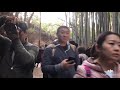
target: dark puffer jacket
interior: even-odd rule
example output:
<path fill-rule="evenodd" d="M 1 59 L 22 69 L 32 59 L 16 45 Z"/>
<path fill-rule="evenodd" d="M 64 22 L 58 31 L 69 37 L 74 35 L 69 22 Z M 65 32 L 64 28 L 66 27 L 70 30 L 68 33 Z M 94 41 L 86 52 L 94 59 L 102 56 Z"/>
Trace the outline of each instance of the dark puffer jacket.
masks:
<path fill-rule="evenodd" d="M 73 78 L 73 74 L 74 75 L 76 70 L 75 67 L 77 67 L 78 63 L 79 65 L 78 55 L 72 48 L 69 43 L 67 46 L 67 50 L 65 52 L 64 50 L 60 45 L 59 43 L 54 43 L 56 47 L 55 48 L 54 56 L 52 56 L 52 48 L 48 46 L 45 50 L 44 52 L 42 64 L 41 63 L 43 73 L 47 74 L 48 76 L 48 78 Z M 62 61 L 63 60 L 68 58 L 69 57 L 74 57 L 75 59 L 75 61 L 76 65 L 71 67 L 67 69 L 63 69 L 60 65 L 60 64 Z"/>

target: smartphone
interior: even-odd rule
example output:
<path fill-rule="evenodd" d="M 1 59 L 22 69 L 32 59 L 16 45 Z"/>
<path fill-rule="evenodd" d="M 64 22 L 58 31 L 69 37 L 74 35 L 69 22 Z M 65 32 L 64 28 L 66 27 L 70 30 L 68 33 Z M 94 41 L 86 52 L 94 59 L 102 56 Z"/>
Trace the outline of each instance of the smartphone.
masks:
<path fill-rule="evenodd" d="M 69 57 L 67 61 L 72 61 L 68 64 L 73 64 L 75 59 L 76 58 L 70 57 Z"/>

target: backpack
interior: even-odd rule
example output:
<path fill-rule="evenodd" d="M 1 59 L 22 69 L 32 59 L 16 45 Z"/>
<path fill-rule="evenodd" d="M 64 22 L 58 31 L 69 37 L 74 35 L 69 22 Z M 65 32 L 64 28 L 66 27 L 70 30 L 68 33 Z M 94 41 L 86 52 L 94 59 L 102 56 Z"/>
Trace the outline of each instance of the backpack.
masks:
<path fill-rule="evenodd" d="M 52 49 L 52 56 L 54 56 L 55 52 L 56 48 L 55 50 L 56 45 L 55 44 L 51 44 L 47 46 L 47 48 L 51 47 Z M 74 52 L 76 52 L 76 46 L 75 46 L 71 44 L 70 45 Z"/>

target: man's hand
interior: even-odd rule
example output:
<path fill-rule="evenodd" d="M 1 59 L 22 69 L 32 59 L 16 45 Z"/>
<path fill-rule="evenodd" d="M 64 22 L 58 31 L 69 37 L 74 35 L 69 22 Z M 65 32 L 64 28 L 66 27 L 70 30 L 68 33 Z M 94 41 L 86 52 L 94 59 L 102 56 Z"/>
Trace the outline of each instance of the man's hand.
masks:
<path fill-rule="evenodd" d="M 66 69 L 70 67 L 75 65 L 75 63 L 70 64 L 71 61 L 66 61 L 69 59 L 65 59 L 60 63 L 62 67 Z"/>
<path fill-rule="evenodd" d="M 19 30 L 16 30 L 16 33 L 12 33 L 11 31 L 7 31 L 6 33 L 8 38 L 11 40 L 13 40 L 19 38 Z"/>
<path fill-rule="evenodd" d="M 19 21 L 17 17 L 13 16 L 7 16 L 6 19 L 6 21 L 10 21 L 10 23 L 17 24 Z"/>
<path fill-rule="evenodd" d="M 16 25 L 18 22 L 18 18 L 14 16 L 7 16 L 6 19 L 6 25 L 4 27 L 5 30 L 8 38 L 12 40 L 17 39 L 15 38 L 19 38 L 19 30 L 17 30 L 17 26 Z"/>

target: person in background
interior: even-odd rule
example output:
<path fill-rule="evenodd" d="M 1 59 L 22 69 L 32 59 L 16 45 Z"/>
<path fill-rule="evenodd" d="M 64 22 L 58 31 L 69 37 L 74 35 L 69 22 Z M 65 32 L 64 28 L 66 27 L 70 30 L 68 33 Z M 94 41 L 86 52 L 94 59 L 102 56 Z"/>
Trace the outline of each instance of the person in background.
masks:
<path fill-rule="evenodd" d="M 75 41 L 71 40 L 70 39 L 69 43 L 75 45 L 77 49 L 78 45 Z"/>
<path fill-rule="evenodd" d="M 79 52 L 78 56 L 81 63 L 80 63 L 81 65 L 83 61 L 88 59 L 88 57 L 85 53 L 86 49 L 85 51 L 85 48 L 80 46 L 79 48 L 78 46 L 78 54 Z"/>

